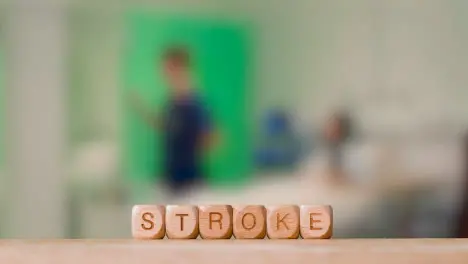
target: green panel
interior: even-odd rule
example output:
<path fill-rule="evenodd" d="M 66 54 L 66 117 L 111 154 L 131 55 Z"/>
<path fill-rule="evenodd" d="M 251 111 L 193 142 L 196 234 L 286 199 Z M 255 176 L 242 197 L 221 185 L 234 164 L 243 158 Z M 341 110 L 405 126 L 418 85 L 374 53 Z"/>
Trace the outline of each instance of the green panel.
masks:
<path fill-rule="evenodd" d="M 250 109 L 247 100 L 250 96 L 249 73 L 251 45 L 247 28 L 231 23 L 202 19 L 154 18 L 140 14 L 131 16 L 128 31 L 130 40 L 126 54 L 124 74 L 126 92 L 135 90 L 150 103 L 154 109 L 160 112 L 167 98 L 168 90 L 162 79 L 159 58 L 168 45 L 181 43 L 190 47 L 195 64 L 193 72 L 198 90 L 206 101 L 215 125 L 221 136 L 220 144 L 209 154 L 206 165 L 208 181 L 214 184 L 225 183 L 240 183 L 247 179 L 251 172 L 249 117 Z M 151 130 L 127 104 L 125 108 L 125 136 L 127 175 L 133 180 L 145 180 L 161 176 L 161 166 L 160 135 Z"/>

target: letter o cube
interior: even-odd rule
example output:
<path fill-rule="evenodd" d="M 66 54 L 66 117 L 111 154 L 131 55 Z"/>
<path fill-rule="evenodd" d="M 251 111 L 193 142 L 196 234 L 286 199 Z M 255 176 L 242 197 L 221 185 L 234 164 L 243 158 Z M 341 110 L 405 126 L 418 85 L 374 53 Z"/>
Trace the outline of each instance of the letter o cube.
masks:
<path fill-rule="evenodd" d="M 264 206 L 258 205 L 248 205 L 246 206 L 235 206 L 233 209 L 233 233 L 236 239 L 263 239 L 266 234 L 266 211 Z"/>

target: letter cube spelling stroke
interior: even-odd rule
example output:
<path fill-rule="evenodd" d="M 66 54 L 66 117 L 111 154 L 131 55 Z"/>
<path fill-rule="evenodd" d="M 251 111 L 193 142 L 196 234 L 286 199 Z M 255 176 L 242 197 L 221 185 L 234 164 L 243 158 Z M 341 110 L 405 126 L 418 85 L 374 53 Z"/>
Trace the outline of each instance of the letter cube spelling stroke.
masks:
<path fill-rule="evenodd" d="M 202 239 L 229 239 L 233 236 L 237 239 L 262 239 L 266 236 L 271 239 L 296 239 L 300 236 L 305 239 L 328 239 L 332 237 L 333 229 L 333 211 L 331 206 L 293 205 L 270 206 L 266 208 L 261 205 L 246 205 L 242 206 L 220 205 L 206 205 L 202 206 L 182 205 L 171 205 L 167 206 L 157 205 L 135 205 L 132 210 L 132 234 L 135 239 L 162 239 L 166 236 L 170 239 L 195 239 L 200 235 Z"/>
<path fill-rule="evenodd" d="M 305 239 L 326 239 L 331 238 L 332 234 L 333 226 L 333 212 L 331 206 L 312 206 L 302 205 L 300 208 L 300 230 L 301 236 Z"/>
<path fill-rule="evenodd" d="M 185 206 L 170 205 L 166 207 L 166 233 L 168 238 L 173 239 L 194 239 L 198 237 L 199 233 L 199 224 L 198 207 L 196 206 L 185 205 Z"/>
<path fill-rule="evenodd" d="M 236 239 L 263 239 L 266 234 L 266 211 L 264 206 L 260 205 L 249 205 L 245 206 L 233 206 L 233 233 Z"/>
<path fill-rule="evenodd" d="M 209 205 L 207 206 L 199 206 L 199 228 L 200 236 L 204 239 L 227 239 L 231 238 L 233 230 L 233 224 L 232 219 L 233 211 L 232 206 L 228 205 Z"/>
<path fill-rule="evenodd" d="M 273 239 L 298 239 L 300 230 L 299 227 L 299 217 L 300 213 L 299 211 L 299 207 L 295 205 L 285 205 L 281 206 L 267 206 L 267 234 L 268 238 Z"/>
<path fill-rule="evenodd" d="M 132 234 L 134 238 L 143 239 L 160 239 L 164 238 L 166 230 L 165 221 L 165 207 L 160 205 L 135 205 L 132 210 Z"/>

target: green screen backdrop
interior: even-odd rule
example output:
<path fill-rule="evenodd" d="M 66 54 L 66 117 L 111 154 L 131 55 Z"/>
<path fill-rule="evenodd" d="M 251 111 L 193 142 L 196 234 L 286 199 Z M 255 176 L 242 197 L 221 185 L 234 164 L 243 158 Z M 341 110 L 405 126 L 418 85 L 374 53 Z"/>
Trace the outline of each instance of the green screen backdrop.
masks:
<path fill-rule="evenodd" d="M 249 28 L 235 23 L 203 18 L 195 18 L 159 17 L 146 14 L 134 14 L 129 17 L 127 34 L 129 42 L 125 53 L 124 70 L 125 86 L 124 94 L 128 95 L 130 91 L 135 91 L 150 104 L 155 113 L 161 111 L 168 95 L 168 88 L 161 75 L 161 55 L 169 45 L 182 44 L 189 48 L 193 59 L 193 72 L 197 90 L 205 100 L 215 127 L 220 135 L 220 142 L 206 157 L 205 165 L 207 181 L 212 184 L 232 184 L 241 183 L 248 179 L 252 169 L 251 152 L 250 110 L 251 102 L 250 72 L 252 49 Z M 161 135 L 150 128 L 130 106 L 128 102 L 124 104 L 124 126 L 125 171 L 130 180 L 143 181 L 162 176 L 161 163 L 163 154 L 161 150 Z"/>

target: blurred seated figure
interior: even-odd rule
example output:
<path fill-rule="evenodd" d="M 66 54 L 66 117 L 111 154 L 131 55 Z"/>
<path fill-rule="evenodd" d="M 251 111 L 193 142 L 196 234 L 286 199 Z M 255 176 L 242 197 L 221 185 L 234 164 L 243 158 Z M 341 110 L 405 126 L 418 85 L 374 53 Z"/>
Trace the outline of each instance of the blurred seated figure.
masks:
<path fill-rule="evenodd" d="M 340 111 L 333 114 L 328 121 L 325 126 L 324 132 L 324 136 L 326 147 L 328 154 L 329 167 L 331 176 L 333 180 L 341 181 L 344 180 L 345 174 L 343 167 L 343 151 L 345 143 L 350 139 L 352 130 L 352 126 L 350 116 L 344 111 Z"/>
<path fill-rule="evenodd" d="M 298 138 L 293 129 L 290 118 L 287 113 L 281 110 L 274 110 L 269 112 L 262 127 L 260 138 L 261 141 L 256 152 L 256 163 L 258 167 L 265 169 L 288 169 L 294 167 L 297 163 L 300 157 L 300 146 Z"/>

